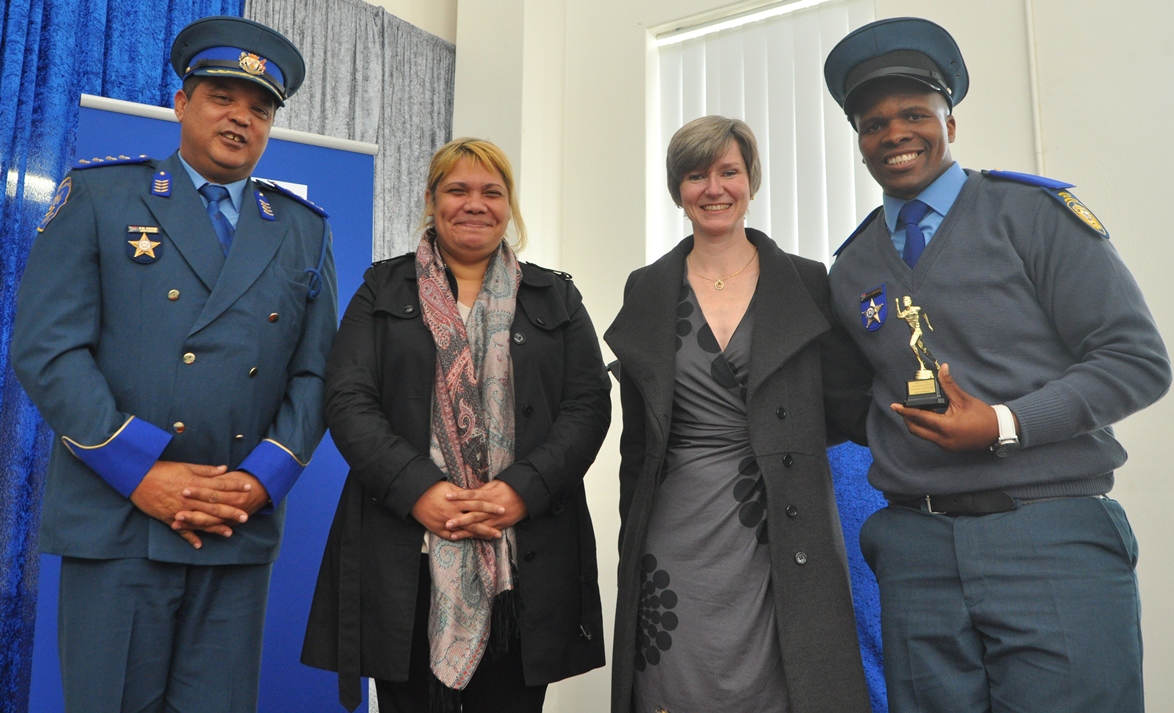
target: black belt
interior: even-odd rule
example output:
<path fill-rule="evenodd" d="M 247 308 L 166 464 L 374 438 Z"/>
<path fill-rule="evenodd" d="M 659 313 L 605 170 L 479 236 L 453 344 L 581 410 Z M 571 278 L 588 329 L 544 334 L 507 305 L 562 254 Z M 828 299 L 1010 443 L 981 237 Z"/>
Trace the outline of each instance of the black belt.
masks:
<path fill-rule="evenodd" d="M 931 513 L 952 516 L 964 515 L 969 516 L 977 516 L 1012 511 L 1018 508 L 1015 498 L 1003 491 L 980 491 L 950 495 L 930 495 L 909 499 L 890 499 L 889 504 L 897 506 L 926 511 Z"/>

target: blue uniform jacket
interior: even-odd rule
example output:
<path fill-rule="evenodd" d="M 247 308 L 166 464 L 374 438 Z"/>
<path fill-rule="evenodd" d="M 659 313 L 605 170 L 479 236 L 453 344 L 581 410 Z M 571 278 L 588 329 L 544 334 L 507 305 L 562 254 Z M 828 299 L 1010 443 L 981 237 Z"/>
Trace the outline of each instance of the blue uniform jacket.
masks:
<path fill-rule="evenodd" d="M 277 557 L 285 509 L 283 500 L 324 434 L 323 397 L 325 363 L 337 329 L 337 298 L 333 258 L 327 243 L 320 294 L 311 300 L 308 269 L 318 266 L 325 233 L 324 218 L 305 205 L 253 181 L 246 188 L 231 250 L 225 258 L 200 198 L 175 154 L 161 162 L 147 161 L 74 170 L 64 180 L 30 253 L 19 294 L 10 358 L 19 380 L 56 434 L 44 493 L 40 541 L 43 552 L 86 558 L 144 557 L 161 561 L 209 565 L 269 563 Z M 164 524 L 140 512 L 127 498 L 157 459 L 217 465 L 250 471 L 264 484 L 277 508 L 255 514 L 228 539 L 208 534 L 197 551 Z"/>

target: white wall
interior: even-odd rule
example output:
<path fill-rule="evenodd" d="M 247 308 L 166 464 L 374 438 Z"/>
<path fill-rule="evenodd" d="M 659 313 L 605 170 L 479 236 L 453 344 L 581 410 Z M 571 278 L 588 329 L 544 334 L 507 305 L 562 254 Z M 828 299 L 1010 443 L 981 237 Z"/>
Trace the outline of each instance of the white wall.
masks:
<path fill-rule="evenodd" d="M 382 7 L 395 16 L 455 44 L 457 33 L 457 0 L 365 0 L 371 4 Z"/>
<path fill-rule="evenodd" d="M 456 131 L 497 139 L 515 161 L 533 246 L 525 258 L 573 273 L 601 335 L 620 307 L 622 284 L 629 271 L 643 265 L 648 190 L 661 190 L 660 156 L 650 156 L 649 117 L 654 118 L 655 52 L 647 29 L 731 5 L 720 0 L 458 0 Z M 1164 83 L 1174 67 L 1174 4 L 1161 0 L 1104 3 L 1100 0 L 1029 0 L 1033 2 L 1044 172 L 1077 184 L 1076 194 L 1100 216 L 1147 295 L 1167 342 L 1174 342 L 1174 313 L 1164 307 L 1174 261 L 1161 171 L 1174 164 L 1174 150 L 1163 135 L 1150 140 L 1154 126 L 1174 115 L 1174 95 Z M 877 18 L 917 14 L 943 24 L 957 39 L 971 72 L 971 93 L 957 110 L 958 138 L 953 153 L 966 167 L 1036 171 L 1025 0 L 876 0 Z M 1169 399 L 1122 423 L 1116 432 L 1131 454 L 1113 494 L 1125 504 L 1139 538 L 1149 710 L 1174 710 L 1174 611 L 1165 603 L 1174 584 L 1169 564 L 1174 555 L 1174 486 L 1169 479 L 1162 427 L 1174 421 L 1174 399 Z M 599 543 L 601 583 L 610 641 L 616 565 L 619 405 L 616 397 L 612 431 L 586 482 Z M 570 713 L 607 710 L 609 675 L 605 668 L 551 687 L 546 710 Z"/>

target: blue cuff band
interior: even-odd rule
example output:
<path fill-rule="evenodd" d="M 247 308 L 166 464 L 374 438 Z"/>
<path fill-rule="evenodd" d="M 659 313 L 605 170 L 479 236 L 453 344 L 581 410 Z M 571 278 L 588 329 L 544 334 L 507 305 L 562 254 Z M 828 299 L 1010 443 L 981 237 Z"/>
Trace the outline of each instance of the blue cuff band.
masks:
<path fill-rule="evenodd" d="M 287 495 L 305 467 L 287 450 L 273 441 L 267 439 L 258 444 L 245 460 L 237 468 L 250 473 L 265 487 L 274 506 L 278 505 Z"/>
<path fill-rule="evenodd" d="M 63 435 L 62 440 L 71 453 L 94 471 L 125 497 L 129 497 L 158 459 L 172 438 L 167 432 L 145 421 L 132 416 L 107 442 L 96 446 L 84 446 Z"/>

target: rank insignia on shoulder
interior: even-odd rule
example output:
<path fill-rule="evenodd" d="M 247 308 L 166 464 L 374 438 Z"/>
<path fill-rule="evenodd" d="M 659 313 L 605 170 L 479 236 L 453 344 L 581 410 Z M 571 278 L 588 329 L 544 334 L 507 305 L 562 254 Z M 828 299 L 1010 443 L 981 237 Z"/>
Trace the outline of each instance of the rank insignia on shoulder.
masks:
<path fill-rule="evenodd" d="M 37 232 L 43 232 L 49 223 L 66 203 L 72 190 L 72 179 L 68 176 L 59 183 L 52 202 L 37 228 Z"/>
<path fill-rule="evenodd" d="M 128 234 L 138 236 L 127 241 L 127 255 L 134 261 L 141 264 L 149 264 L 154 262 L 160 257 L 162 241 L 152 240 L 150 236 L 159 234 L 160 228 L 156 226 L 146 226 L 128 225 Z"/>
<path fill-rule="evenodd" d="M 869 331 L 876 331 L 883 325 L 887 316 L 886 291 L 884 284 L 860 294 L 862 326 Z"/>
<path fill-rule="evenodd" d="M 304 198 L 286 188 L 275 181 L 255 179 L 256 183 L 266 189 L 287 197 L 305 206 L 323 218 L 330 218 L 325 210 L 306 198 Z"/>
<path fill-rule="evenodd" d="M 985 170 L 981 172 L 987 176 L 998 179 L 1011 181 L 1038 187 L 1055 190 L 1074 187 L 1073 184 L 1037 175 L 1011 171 L 995 170 Z"/>
<path fill-rule="evenodd" d="M 152 176 L 152 195 L 163 197 L 169 197 L 171 190 L 171 177 L 168 171 L 159 171 Z"/>
<path fill-rule="evenodd" d="M 254 194 L 261 217 L 265 220 L 272 221 L 276 220 L 274 212 L 272 207 L 264 195 L 260 190 L 255 190 Z"/>
<path fill-rule="evenodd" d="M 565 280 L 570 281 L 573 279 L 571 274 L 561 271 L 555 270 L 551 270 L 552 273 L 564 279 Z"/>
<path fill-rule="evenodd" d="M 88 159 L 79 159 L 70 166 L 75 170 L 81 170 L 103 166 L 146 163 L 151 160 L 149 156 L 144 154 L 134 157 L 119 154 L 118 156 L 95 157 Z"/>

